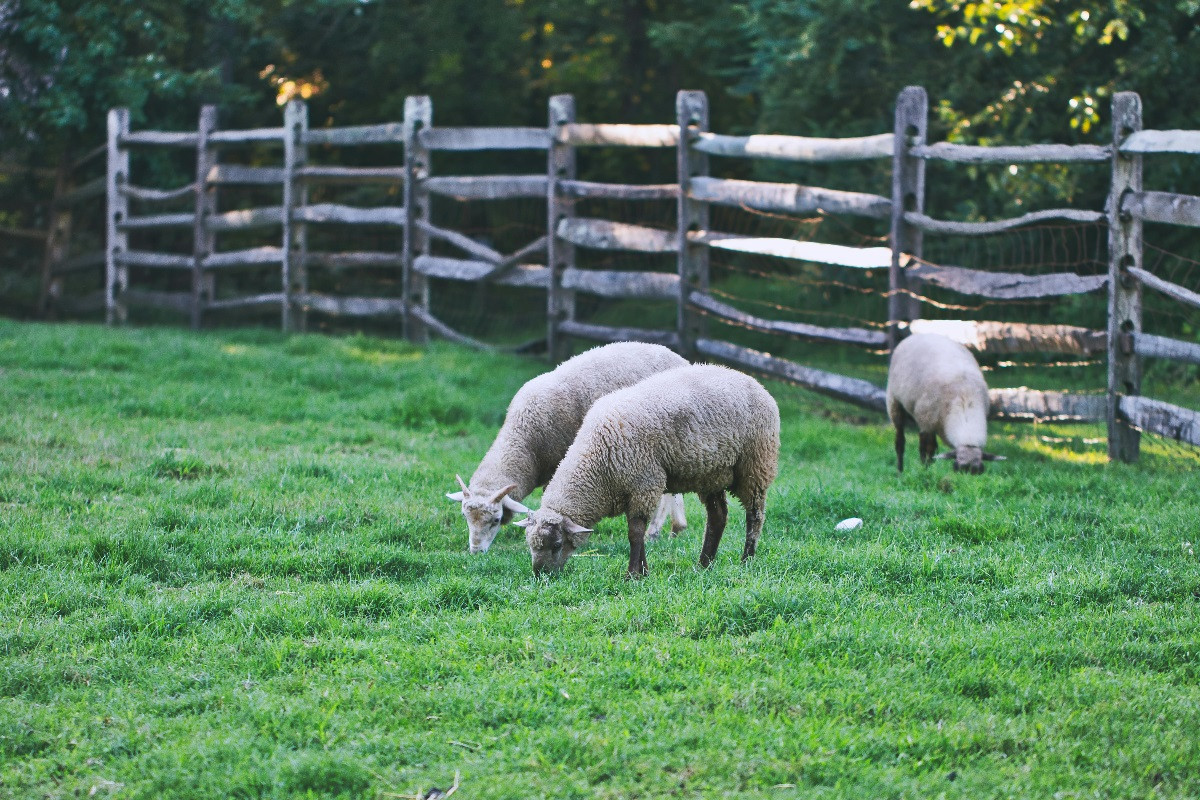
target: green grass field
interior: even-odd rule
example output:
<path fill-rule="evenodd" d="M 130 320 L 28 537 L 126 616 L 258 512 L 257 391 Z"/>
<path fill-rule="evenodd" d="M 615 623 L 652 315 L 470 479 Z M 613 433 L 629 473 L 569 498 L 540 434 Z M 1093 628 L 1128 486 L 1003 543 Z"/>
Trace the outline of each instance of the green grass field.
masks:
<path fill-rule="evenodd" d="M 774 382 L 783 415 L 783 454 L 757 559 L 740 565 L 742 514 L 736 507 L 716 566 L 698 571 L 702 509 L 689 497 L 690 531 L 649 546 L 649 579 L 626 582 L 624 522 L 608 520 L 558 579 L 534 579 L 520 531 L 508 527 L 486 556 L 469 557 L 459 509 L 443 497 L 485 452 L 513 392 L 545 364 L 435 344 L 424 350 L 382 339 L 0 323 L 0 797 L 415 797 L 460 777 L 460 798 L 718 797 L 947 798 L 1179 798 L 1200 796 L 1200 490 L 1196 453 L 1147 440 L 1142 465 L 1107 465 L 1099 428 L 992 426 L 992 448 L 1010 458 L 979 479 L 914 464 L 898 478 L 885 420 Z M 840 534 L 833 525 L 849 515 L 866 519 L 862 530 Z"/>

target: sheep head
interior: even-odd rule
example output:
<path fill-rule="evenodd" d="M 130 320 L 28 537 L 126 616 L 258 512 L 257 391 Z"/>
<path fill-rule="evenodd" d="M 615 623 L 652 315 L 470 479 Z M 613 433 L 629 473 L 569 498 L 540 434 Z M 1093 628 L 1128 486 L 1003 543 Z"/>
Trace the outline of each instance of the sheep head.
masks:
<path fill-rule="evenodd" d="M 966 472 L 975 475 L 982 474 L 985 468 L 983 462 L 990 461 L 1004 461 L 1005 457 L 986 452 L 977 446 L 965 445 L 959 447 L 952 451 L 948 451 L 938 454 L 935 458 L 945 460 L 954 459 L 954 470 Z"/>
<path fill-rule="evenodd" d="M 530 550 L 534 574 L 557 573 L 561 571 L 567 559 L 586 542 L 592 529 L 580 526 L 565 516 L 550 509 L 543 508 L 531 513 L 528 517 L 515 523 L 526 530 L 526 541 Z"/>
<path fill-rule="evenodd" d="M 456 479 L 461 487 L 461 491 L 445 494 L 450 500 L 461 503 L 461 511 L 467 522 L 469 533 L 469 552 L 473 554 L 486 552 L 494 540 L 503 522 L 515 512 L 529 513 L 529 509 L 507 495 L 517 487 L 514 483 L 495 492 L 482 493 L 472 493 L 460 476 L 456 475 Z"/>

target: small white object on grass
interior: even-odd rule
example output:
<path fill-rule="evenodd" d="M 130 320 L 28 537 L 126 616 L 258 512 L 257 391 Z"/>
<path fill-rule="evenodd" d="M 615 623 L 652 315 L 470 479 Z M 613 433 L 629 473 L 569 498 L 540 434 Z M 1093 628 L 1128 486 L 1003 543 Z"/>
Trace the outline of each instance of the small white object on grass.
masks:
<path fill-rule="evenodd" d="M 863 523 L 862 519 L 855 517 L 851 517 L 840 522 L 835 526 L 835 530 L 840 531 L 852 531 L 862 527 Z"/>

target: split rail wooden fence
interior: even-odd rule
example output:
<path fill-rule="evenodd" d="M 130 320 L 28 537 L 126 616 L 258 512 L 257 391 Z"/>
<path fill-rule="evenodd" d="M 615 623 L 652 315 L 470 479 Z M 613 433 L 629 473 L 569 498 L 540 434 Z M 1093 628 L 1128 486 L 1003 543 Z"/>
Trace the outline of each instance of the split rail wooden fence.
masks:
<path fill-rule="evenodd" d="M 991 390 L 993 416 L 1009 419 L 1107 421 L 1111 459 L 1136 460 L 1142 430 L 1200 447 L 1200 413 L 1140 395 L 1141 359 L 1162 357 L 1200 364 L 1200 344 L 1141 333 L 1143 287 L 1200 309 L 1200 295 L 1152 274 L 1143 267 L 1142 221 L 1200 226 L 1200 197 L 1143 190 L 1141 161 L 1150 153 L 1200 154 L 1200 131 L 1142 131 L 1140 99 L 1130 92 L 1114 97 L 1114 140 L 1106 145 L 971 146 L 927 141 L 928 100 L 924 89 L 910 86 L 898 96 L 894 132 L 858 138 L 826 139 L 776 135 L 728 136 L 710 131 L 706 96 L 699 92 L 679 92 L 674 123 L 657 125 L 579 123 L 571 95 L 551 98 L 547 127 L 455 128 L 434 126 L 430 98 L 409 97 L 402 122 L 369 126 L 311 129 L 303 102 L 288 104 L 282 128 L 219 131 L 214 108 L 204 107 L 196 132 L 131 131 L 125 109 L 109 114 L 106 177 L 70 193 L 72 203 L 106 198 L 106 250 L 68 258 L 61 239 L 46 261 L 46 302 L 61 308 L 102 307 L 109 323 L 124 321 L 131 306 L 178 310 L 197 328 L 209 314 L 237 308 L 278 307 L 284 330 L 304 329 L 309 313 L 398 317 L 408 338 L 425 342 L 431 333 L 481 347 L 489 346 L 453 329 L 431 312 L 431 279 L 491 283 L 545 292 L 548 350 L 555 361 L 569 354 L 572 339 L 658 341 L 691 358 L 716 359 L 780 378 L 876 411 L 885 410 L 882 387 L 722 341 L 713 325 L 726 324 L 769 334 L 883 351 L 909 332 L 938 332 L 985 353 L 1107 354 L 1109 379 L 1103 395 L 1001 388 Z M 721 301 L 709 291 L 709 258 L 713 249 L 888 274 L 886 330 L 821 326 L 756 317 Z M 940 221 L 925 214 L 925 166 L 930 161 L 964 164 L 1111 163 L 1112 182 L 1106 210 L 1053 209 L 987 222 Z M 1107 275 L 1023 274 L 930 263 L 921 258 L 926 235 L 983 236 L 1049 220 L 1108 224 L 1110 265 Z M 1057 324 L 922 319 L 921 300 L 926 285 L 992 301 L 1108 292 L 1108 330 Z M 890 223 L 889 247 L 858 247 L 712 231 L 709 210 L 715 205 L 781 213 L 854 215 Z M 430 201 L 435 194 L 478 201 L 544 197 L 547 216 L 545 234 L 508 254 L 434 221 Z M 875 194 L 710 176 L 711 162 L 728 158 L 813 162 L 877 160 L 891 164 L 891 192 Z M 631 185 L 579 181 L 575 161 L 579 148 L 675 148 L 678 178 L 673 184 Z M 576 318 L 577 295 L 664 300 L 676 305 L 673 329 L 611 327 Z M 440 151 L 545 151 L 545 173 L 492 176 L 435 176 L 431 160 Z M 158 190 L 137 185 L 130 173 L 130 147 L 189 148 L 196 152 L 195 180 L 184 186 Z M 309 290 L 312 268 L 392 268 L 400 278 L 400 297 L 341 296 Z M 676 200 L 677 228 L 668 230 L 575 215 L 574 199 Z M 328 225 L 394 228 L 399 246 L 387 251 L 321 252 L 308 248 L 309 228 Z M 402 205 L 365 207 L 308 202 L 310 186 L 332 182 L 380 182 L 402 185 Z M 675 255 L 674 272 L 585 270 L 575 260 L 579 248 Z M 395 145 L 403 162 L 387 167 L 322 166 L 309 159 L 312 147 Z M 278 268 L 278 290 L 229 298 L 217 292 L 218 276 L 238 268 Z M 227 185 L 269 186 L 280 189 L 280 205 L 220 212 L 216 190 Z M 171 227 L 192 231 L 192 253 L 165 253 L 130 248 L 131 232 Z M 248 167 L 222 164 L 223 149 L 250 144 L 279 146 L 279 167 Z M 131 268 L 190 274 L 189 291 L 153 291 L 130 282 Z M 61 275 L 103 266 L 103 291 L 83 297 L 62 296 Z M 218 250 L 219 234 L 257 228 L 272 231 L 273 243 L 249 249 Z M 190 212 L 130 215 L 130 200 L 174 202 L 193 198 Z M 433 255 L 433 242 L 455 249 L 457 256 Z"/>

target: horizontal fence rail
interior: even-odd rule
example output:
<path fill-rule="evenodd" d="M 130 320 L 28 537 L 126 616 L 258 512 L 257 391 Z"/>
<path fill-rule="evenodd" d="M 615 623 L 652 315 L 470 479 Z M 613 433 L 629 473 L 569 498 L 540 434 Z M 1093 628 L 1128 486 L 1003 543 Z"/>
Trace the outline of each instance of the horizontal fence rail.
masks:
<path fill-rule="evenodd" d="M 894 134 L 882 134 L 866 137 L 837 139 L 774 135 L 731 136 L 702 132 L 698 136 L 693 145 L 696 150 L 712 155 L 808 162 L 848 161 L 853 160 L 888 159 L 892 157 L 894 146 Z"/>

